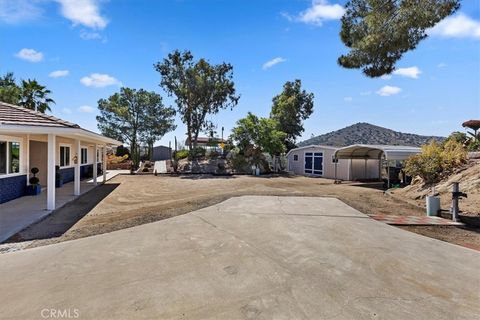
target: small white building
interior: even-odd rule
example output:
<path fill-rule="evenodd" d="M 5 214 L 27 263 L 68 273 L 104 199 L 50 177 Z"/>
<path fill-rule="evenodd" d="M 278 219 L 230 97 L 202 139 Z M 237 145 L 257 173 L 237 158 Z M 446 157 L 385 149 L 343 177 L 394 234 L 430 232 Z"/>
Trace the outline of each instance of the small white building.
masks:
<path fill-rule="evenodd" d="M 288 164 L 288 171 L 301 175 L 351 181 L 360 180 L 380 179 L 382 176 L 382 162 L 387 164 L 391 161 L 401 161 L 405 160 L 412 155 L 419 153 L 421 149 L 416 147 L 402 146 L 376 145 L 353 145 L 341 148 L 337 147 L 317 145 L 311 145 L 290 150 L 287 154 Z"/>
<path fill-rule="evenodd" d="M 97 174 L 101 168 L 106 168 L 106 146 L 119 146 L 120 142 L 82 128 L 75 124 L 38 112 L 17 106 L 0 102 L 0 204 L 21 197 L 25 195 L 29 181 L 31 168 L 35 167 L 39 169 L 37 176 L 40 180 L 39 184 L 47 190 L 47 202 L 45 207 L 48 211 L 55 209 L 56 169 L 57 165 L 63 183 L 74 181 L 74 195 L 80 195 L 80 179 L 88 175 L 93 177 L 94 185 L 97 180 Z M 102 170 L 104 181 L 106 180 L 106 170 Z"/>

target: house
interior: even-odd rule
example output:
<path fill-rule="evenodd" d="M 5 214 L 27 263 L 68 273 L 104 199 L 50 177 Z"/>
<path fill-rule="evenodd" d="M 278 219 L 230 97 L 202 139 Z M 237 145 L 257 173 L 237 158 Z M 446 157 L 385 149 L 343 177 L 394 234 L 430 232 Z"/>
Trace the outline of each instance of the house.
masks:
<path fill-rule="evenodd" d="M 388 172 L 388 179 L 390 179 L 390 167 L 396 168 L 402 165 L 402 162 L 412 155 L 422 152 L 420 148 L 407 146 L 373 145 L 364 145 L 358 144 L 345 147 L 337 147 L 317 145 L 306 146 L 290 150 L 287 154 L 288 166 L 289 171 L 299 175 L 312 176 L 351 181 L 356 180 L 380 179 L 382 176 L 382 167 L 385 166 Z"/>
<path fill-rule="evenodd" d="M 225 144 L 227 142 L 223 139 L 219 138 L 212 137 L 214 138 L 208 137 L 198 137 L 197 140 L 197 147 L 200 147 L 208 150 L 209 149 L 216 150 L 221 147 L 221 144 Z M 187 138 L 185 144 L 187 146 L 189 146 L 189 138 Z"/>
<path fill-rule="evenodd" d="M 106 146 L 116 146 L 121 144 L 120 142 L 82 128 L 77 125 L 49 115 L 44 114 L 21 107 L 0 102 L 0 204 L 24 196 L 31 176 L 31 169 L 35 167 L 39 170 L 37 176 L 40 180 L 39 184 L 47 190 L 46 210 L 51 210 L 55 209 L 56 166 L 59 166 L 59 172 L 64 183 L 74 181 L 74 195 L 80 195 L 80 181 L 82 177 L 92 176 L 95 185 L 101 168 L 106 168 Z M 103 170 L 104 182 L 106 179 L 106 170 Z"/>

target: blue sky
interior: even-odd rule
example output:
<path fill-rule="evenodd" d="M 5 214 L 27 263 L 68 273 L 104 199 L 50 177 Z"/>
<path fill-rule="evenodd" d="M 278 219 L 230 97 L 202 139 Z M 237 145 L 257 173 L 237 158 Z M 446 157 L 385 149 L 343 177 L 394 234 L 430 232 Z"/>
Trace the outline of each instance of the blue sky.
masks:
<path fill-rule="evenodd" d="M 341 69 L 336 62 L 337 57 L 346 51 L 338 36 L 340 28 L 339 19 L 346 1 L 306 0 L 166 0 L 162 1 L 132 0 L 103 1 L 87 0 L 0 0 L 0 74 L 11 71 L 19 78 L 34 78 L 52 90 L 56 105 L 52 107 L 54 115 L 96 131 L 97 101 L 114 93 L 122 86 L 152 90 L 162 94 L 167 104 L 173 103 L 158 86 L 160 78 L 152 65 L 174 49 L 191 50 L 195 57 L 205 57 L 213 63 L 228 62 L 233 65 L 236 87 L 242 98 L 233 111 L 223 111 L 210 119 L 228 133 L 238 119 L 250 111 L 261 116 L 268 116 L 272 97 L 281 91 L 283 82 L 301 78 L 305 89 L 315 93 L 315 110 L 310 119 L 306 121 L 303 139 L 347 126 L 357 122 L 367 122 L 405 132 L 433 135 L 447 135 L 454 130 L 462 130 L 461 124 L 465 119 L 480 118 L 480 5 L 478 1 L 463 0 L 460 12 L 440 24 L 416 50 L 405 55 L 398 65 L 399 70 L 389 78 L 371 79 L 362 75 L 361 71 Z M 175 134 L 180 140 L 185 138 L 185 127 L 177 119 L 178 129 L 167 135 L 158 144 L 168 144 Z"/>

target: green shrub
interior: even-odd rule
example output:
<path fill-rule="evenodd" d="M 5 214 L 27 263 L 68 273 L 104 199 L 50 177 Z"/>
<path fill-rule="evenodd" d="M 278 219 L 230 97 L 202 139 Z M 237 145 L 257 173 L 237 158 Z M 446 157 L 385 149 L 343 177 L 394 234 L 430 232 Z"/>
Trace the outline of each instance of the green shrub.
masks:
<path fill-rule="evenodd" d="M 456 168 L 466 162 L 467 156 L 467 152 L 460 142 L 459 142 L 458 142 L 453 139 L 447 141 L 442 145 L 434 141 L 429 144 L 422 147 L 422 152 L 409 158 L 405 164 L 405 170 L 408 175 L 415 176 L 420 176 L 427 185 L 433 184 L 441 180 L 445 176 L 450 174 Z"/>
<path fill-rule="evenodd" d="M 205 156 L 206 151 L 205 149 L 200 147 L 195 147 L 197 148 L 192 149 L 190 153 L 190 157 L 193 158 L 200 158 Z"/>
<path fill-rule="evenodd" d="M 237 172 L 243 172 L 248 168 L 249 164 L 247 160 L 244 155 L 238 154 L 233 154 L 231 158 L 229 160 L 230 163 L 232 168 Z"/>
<path fill-rule="evenodd" d="M 174 156 L 176 160 L 179 160 L 184 159 L 189 157 L 189 151 L 187 150 L 179 150 L 175 152 Z"/>
<path fill-rule="evenodd" d="M 39 178 L 35 177 L 31 177 L 29 180 L 30 184 L 33 185 L 37 185 L 39 182 Z"/>
<path fill-rule="evenodd" d="M 480 151 L 480 140 L 477 139 L 470 142 L 467 147 L 468 151 L 474 152 L 476 151 Z"/>

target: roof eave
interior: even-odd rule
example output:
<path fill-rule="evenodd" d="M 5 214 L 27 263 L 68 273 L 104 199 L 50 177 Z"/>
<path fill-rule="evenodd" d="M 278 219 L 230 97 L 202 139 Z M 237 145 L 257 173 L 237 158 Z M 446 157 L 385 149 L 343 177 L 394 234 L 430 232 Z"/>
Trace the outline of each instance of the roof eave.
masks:
<path fill-rule="evenodd" d="M 0 133 L 9 134 L 15 133 L 26 134 L 48 134 L 69 135 L 78 136 L 79 139 L 83 139 L 93 141 L 102 144 L 106 144 L 115 146 L 122 145 L 122 142 L 111 138 L 106 137 L 97 133 L 80 128 L 63 127 L 45 126 L 19 125 L 6 124 L 2 124 L 0 127 Z"/>

